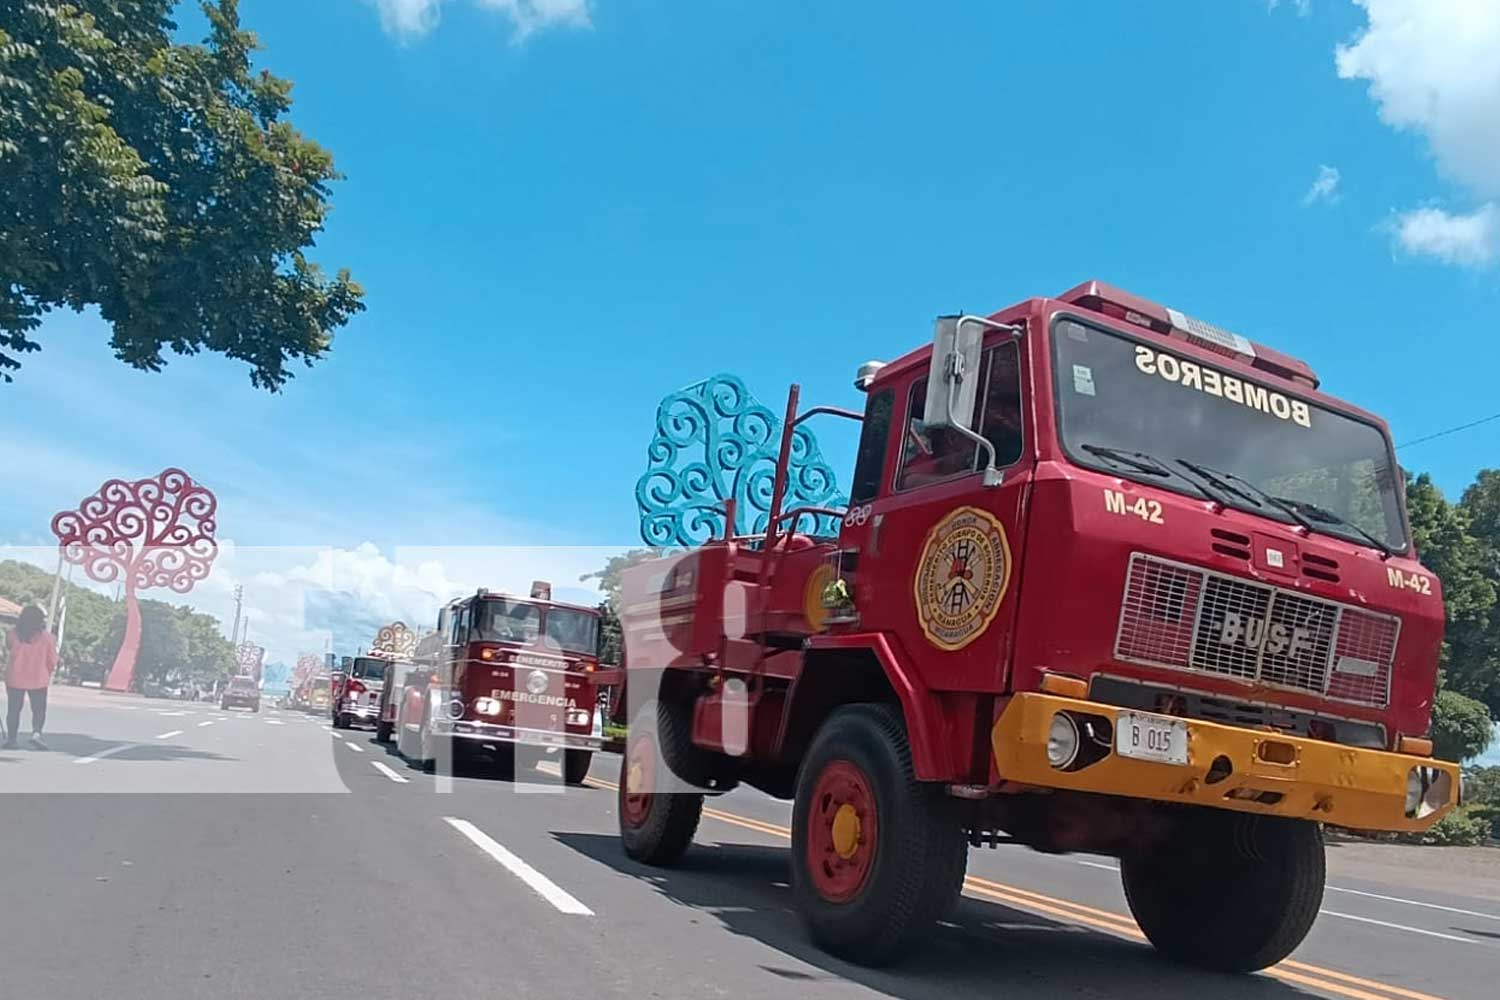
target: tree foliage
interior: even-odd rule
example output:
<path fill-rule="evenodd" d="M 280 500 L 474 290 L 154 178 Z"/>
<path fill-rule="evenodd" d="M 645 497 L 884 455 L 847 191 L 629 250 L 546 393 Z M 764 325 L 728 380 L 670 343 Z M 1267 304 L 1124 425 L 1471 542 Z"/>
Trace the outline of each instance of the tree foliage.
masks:
<path fill-rule="evenodd" d="M 597 571 L 580 577 L 580 582 L 591 580 L 599 580 L 599 589 L 606 595 L 606 602 L 618 613 L 622 596 L 622 575 L 625 569 L 640 562 L 661 557 L 675 551 L 669 548 L 650 548 L 632 549 L 609 558 L 604 567 Z"/>
<path fill-rule="evenodd" d="M 215 681 L 227 679 L 233 672 L 233 646 L 222 634 L 217 619 L 185 605 L 173 605 L 157 600 L 144 600 L 140 603 L 142 616 L 142 643 L 135 675 L 135 684 L 212 686 Z M 66 608 L 64 640 L 60 649 L 60 669 L 68 678 L 79 681 L 102 681 L 119 647 L 126 621 L 123 606 L 96 592 L 71 584 L 65 584 Z M 51 595 L 53 576 L 37 567 L 14 561 L 0 562 L 0 595 L 21 604 L 36 604 L 46 609 Z"/>
<path fill-rule="evenodd" d="M 329 211 L 330 183 L 339 177 L 330 154 L 287 122 L 292 83 L 250 66 L 258 42 L 239 22 L 237 0 L 209 0 L 201 4 L 211 29 L 203 45 L 174 43 L 173 0 L 0 0 L 0 273 L 0 378 L 9 381 L 21 354 L 39 349 L 33 335 L 50 309 L 95 305 L 110 325 L 115 355 L 136 369 L 161 370 L 164 347 L 184 355 L 207 349 L 249 363 L 253 384 L 275 391 L 291 376 L 289 361 L 311 363 L 328 352 L 333 331 L 362 308 L 362 290 L 343 269 L 330 281 L 306 256 Z"/>
<path fill-rule="evenodd" d="M 1408 482 L 1407 499 L 1416 548 L 1423 561 L 1442 581 L 1446 619 L 1443 665 L 1443 686 L 1486 704 L 1491 715 L 1500 715 L 1500 470 L 1482 470 L 1457 504 L 1448 502 L 1426 474 Z"/>
<path fill-rule="evenodd" d="M 1441 759 L 1459 762 L 1477 757 L 1488 749 L 1492 738 L 1492 719 L 1485 704 L 1450 689 L 1438 691 L 1435 697 L 1430 731 L 1434 746 L 1434 755 Z"/>

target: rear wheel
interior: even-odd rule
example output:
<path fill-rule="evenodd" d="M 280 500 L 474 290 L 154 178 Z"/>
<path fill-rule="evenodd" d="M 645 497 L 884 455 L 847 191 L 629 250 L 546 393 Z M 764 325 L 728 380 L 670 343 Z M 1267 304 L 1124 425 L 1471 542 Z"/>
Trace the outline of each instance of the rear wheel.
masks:
<path fill-rule="evenodd" d="M 1186 963 L 1222 971 L 1251 972 L 1271 966 L 1291 953 L 1309 932 L 1321 906 L 1325 876 L 1325 857 L 1320 828 L 1311 821 L 1216 811 L 1183 812 L 1168 844 L 1121 858 L 1122 879 L 1130 909 L 1148 939 L 1163 955 Z"/>
<path fill-rule="evenodd" d="M 571 750 L 564 751 L 563 772 L 565 783 L 571 785 L 581 785 L 588 775 L 593 757 L 593 752 L 588 750 Z"/>
<path fill-rule="evenodd" d="M 792 863 L 795 899 L 801 915 L 815 941 L 826 950 L 861 964 L 878 965 L 892 962 L 927 937 L 959 896 L 967 860 L 967 844 L 955 805 L 937 785 L 915 780 L 904 722 L 896 710 L 886 705 L 859 705 L 838 710 L 821 728 L 799 772 L 792 823 Z"/>
<path fill-rule="evenodd" d="M 629 729 L 618 788 L 618 811 L 622 844 L 627 855 L 637 861 L 656 866 L 670 866 L 679 860 L 690 844 L 700 822 L 704 798 L 703 793 L 666 791 L 678 784 L 662 756 L 662 747 L 678 745 L 677 714 L 655 707 L 648 707 L 639 714 Z"/>

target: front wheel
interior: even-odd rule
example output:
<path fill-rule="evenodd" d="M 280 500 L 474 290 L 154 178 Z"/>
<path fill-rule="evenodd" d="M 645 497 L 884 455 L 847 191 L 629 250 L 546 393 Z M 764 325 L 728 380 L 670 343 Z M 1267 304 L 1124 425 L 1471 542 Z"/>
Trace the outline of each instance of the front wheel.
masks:
<path fill-rule="evenodd" d="M 1311 821 L 1216 811 L 1183 812 L 1167 845 L 1121 858 L 1122 878 L 1129 908 L 1149 940 L 1161 954 L 1182 962 L 1221 971 L 1252 972 L 1274 965 L 1292 952 L 1309 932 L 1321 906 L 1325 877 L 1325 853 L 1319 826 Z"/>
<path fill-rule="evenodd" d="M 581 785 L 588 775 L 593 757 L 593 752 L 588 750 L 570 750 L 564 752 L 563 771 L 565 783 L 571 785 Z"/>
<path fill-rule="evenodd" d="M 622 760 L 617 803 L 622 844 L 626 854 L 633 859 L 653 866 L 670 866 L 678 861 L 690 845 L 700 821 L 704 802 L 703 793 L 659 791 L 677 782 L 660 755 L 662 743 L 672 746 L 676 738 L 676 714 L 648 707 L 631 723 Z"/>
<path fill-rule="evenodd" d="M 838 710 L 820 729 L 799 772 L 792 820 L 792 867 L 795 903 L 814 940 L 828 951 L 860 964 L 879 965 L 894 961 L 928 936 L 955 902 L 961 890 L 967 859 L 967 843 L 957 810 L 940 786 L 915 780 L 904 722 L 896 709 L 883 705 L 858 705 Z"/>
<path fill-rule="evenodd" d="M 380 743 L 386 744 L 391 743 L 393 727 L 391 722 L 380 720 L 375 723 L 375 740 Z"/>

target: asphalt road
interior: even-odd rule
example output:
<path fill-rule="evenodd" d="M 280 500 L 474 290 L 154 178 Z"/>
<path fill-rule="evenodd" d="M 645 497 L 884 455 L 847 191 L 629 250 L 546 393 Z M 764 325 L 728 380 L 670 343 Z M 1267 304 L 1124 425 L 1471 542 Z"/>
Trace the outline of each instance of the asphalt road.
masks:
<path fill-rule="evenodd" d="M 1013 847 L 972 851 L 965 898 L 932 947 L 894 969 L 873 971 L 834 960 L 809 945 L 790 907 L 786 804 L 743 789 L 711 802 L 694 848 L 674 871 L 644 868 L 624 858 L 615 833 L 616 757 L 597 757 L 590 787 L 565 789 L 551 762 L 510 781 L 477 769 L 452 777 L 420 774 L 362 732 L 334 733 L 323 719 L 267 709 L 259 715 L 62 689 L 56 692 L 48 751 L 0 752 L 0 996 L 58 1000 L 203 998 L 644 997 L 846 997 L 951 998 L 968 995 L 1051 997 L 1408 1000 L 1495 998 L 1500 977 L 1500 880 L 1456 879 L 1440 850 L 1414 852 L 1383 881 L 1359 848 L 1330 845 L 1330 885 L 1323 917 L 1294 959 L 1256 977 L 1223 977 L 1167 964 L 1140 941 L 1108 858 L 1044 856 Z"/>

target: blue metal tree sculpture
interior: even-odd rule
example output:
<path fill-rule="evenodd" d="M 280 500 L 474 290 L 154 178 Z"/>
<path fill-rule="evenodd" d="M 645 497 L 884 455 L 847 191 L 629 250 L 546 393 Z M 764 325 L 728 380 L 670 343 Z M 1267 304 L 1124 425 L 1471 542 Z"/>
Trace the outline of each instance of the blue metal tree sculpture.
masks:
<path fill-rule="evenodd" d="M 648 468 L 635 485 L 642 539 L 649 545 L 692 546 L 724 532 L 726 500 L 736 501 L 736 534 L 764 533 L 768 519 L 782 422 L 750 393 L 741 378 L 722 373 L 665 396 L 657 408 L 655 434 L 648 449 Z M 800 506 L 843 507 L 848 503 L 810 430 L 798 425 L 793 436 L 784 511 Z M 797 530 L 824 535 L 837 533 L 837 522 L 829 516 L 805 514 L 798 518 Z"/>

